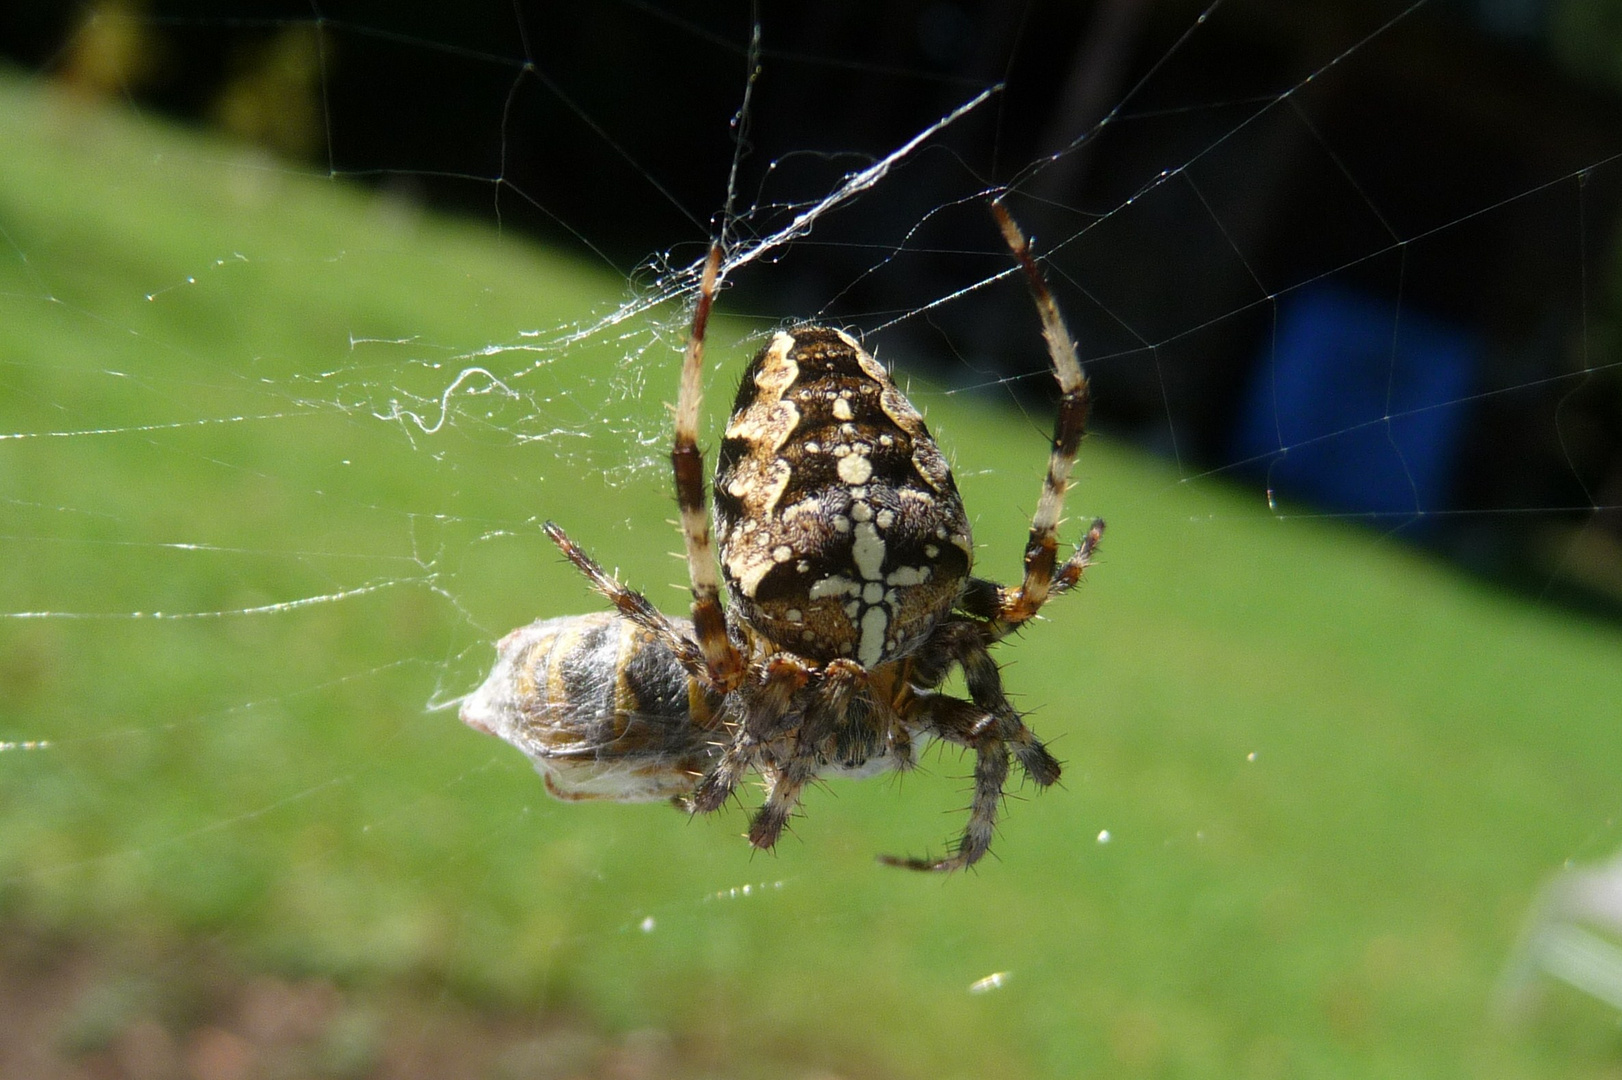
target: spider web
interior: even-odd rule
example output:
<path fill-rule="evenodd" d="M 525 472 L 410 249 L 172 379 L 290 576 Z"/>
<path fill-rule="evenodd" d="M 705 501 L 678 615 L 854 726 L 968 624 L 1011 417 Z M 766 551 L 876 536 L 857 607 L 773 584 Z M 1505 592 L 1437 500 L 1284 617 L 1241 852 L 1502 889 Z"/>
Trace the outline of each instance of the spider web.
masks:
<path fill-rule="evenodd" d="M 0 551 L 0 910 L 45 941 L 110 943 L 161 984 L 204 948 L 282 979 L 432 987 L 428 998 L 520 1011 L 510 1070 L 559 1059 L 560 1015 L 617 1043 L 583 1058 L 604 1072 L 777 1059 L 853 1075 L 986 1074 L 1007 1064 L 1011 1038 L 963 1050 L 951 1032 L 1036 1021 L 1012 1074 L 1056 1075 L 1081 1058 L 1215 1075 L 1283 1069 L 1313 1038 L 1279 1021 L 1246 1033 L 1141 1002 L 1200 993 L 1164 970 L 1203 916 L 1168 882 L 1260 858 L 1165 749 L 1189 731 L 1189 771 L 1218 760 L 1239 805 L 1274 754 L 1313 757 L 1257 717 L 1277 711 L 1372 725 L 1356 695 L 1321 689 L 1300 637 L 1353 656 L 1335 677 L 1393 683 L 1513 722 L 1553 702 L 1586 720 L 1540 744 L 1522 731 L 1501 791 L 1619 748 L 1586 744 L 1607 689 L 1561 669 L 1514 691 L 1431 668 L 1430 642 L 1478 624 L 1543 635 L 1577 659 L 1612 654 L 1622 577 L 1622 371 L 1610 323 L 1622 127 L 1605 92 L 1503 86 L 1539 56 L 1527 40 L 1483 37 L 1446 108 L 1409 91 L 1463 13 L 1422 2 L 1348 7 L 1318 32 L 1269 38 L 1251 7 L 1103 4 L 1087 14 L 1019 8 L 990 34 L 960 5 L 920 5 L 879 26 L 745 12 L 684 13 L 630 1 L 599 17 L 504 8 L 468 21 L 328 6 L 230 17 L 102 5 L 33 70 L 0 78 L 7 141 L 28 147 L 0 198 L 0 322 L 25 328 L 0 347 Z M 551 803 L 518 755 L 457 725 L 454 712 L 512 626 L 598 606 L 539 533 L 549 518 L 671 611 L 684 603 L 667 473 L 668 417 L 699 265 L 712 236 L 725 241 L 723 315 L 710 334 L 707 409 L 712 440 L 743 359 L 772 328 L 805 318 L 855 329 L 897 372 L 950 448 L 990 575 L 1011 579 L 1045 464 L 1049 374 L 1033 311 L 984 206 L 1001 195 L 1033 236 L 1101 401 L 1069 508 L 1112 521 L 1093 581 L 1020 644 L 1008 677 L 1071 763 L 1068 792 L 1011 801 L 993 870 L 946 886 L 874 871 L 871 854 L 937 845 L 954 829 L 967 765 L 944 756 L 914 778 L 821 790 L 778 854 L 750 858 L 736 811 L 692 823 L 656 808 Z M 1152 858 L 1174 868 L 1142 885 L 1139 909 L 1181 929 L 1120 957 L 981 941 L 982 923 L 1030 901 L 1023 882 L 1126 881 Z M 906 910 L 934 944 L 895 947 L 945 988 L 888 1044 L 859 1025 L 827 1040 L 803 1011 L 848 1015 L 819 949 L 871 980 L 883 1006 L 911 1004 L 870 926 Z M 1522 898 L 1564 858 L 1595 859 L 1616 848 L 1615 785 L 1584 772 L 1571 799 L 1580 829 L 1540 823 L 1541 856 L 1513 863 Z M 123 1062 L 151 1014 L 100 971 L 72 985 L 84 1045 Z M 1375 930 L 1311 1029 L 1354 1042 L 1379 1025 L 1359 1012 L 1392 935 Z M 1366 744 L 1392 750 L 1425 732 L 1401 792 L 1465 755 L 1448 732 L 1373 729 Z M 153 73 L 203 39 L 226 41 L 218 70 L 163 84 Z M 1243 902 L 1287 924 L 1302 901 L 1287 883 Z M 1249 651 L 1219 656 L 1205 625 L 1255 624 Z M 1287 771 L 1273 774 L 1297 817 L 1323 812 Z M 197 1060 L 196 1024 L 167 1018 L 171 1052 Z M 384 1061 L 400 1025 L 373 1018 L 367 1058 Z M 1058 1013 L 1017 995 L 1021 982 L 1075 996 Z M 1084 930 L 1112 926 L 1108 897 L 1070 912 Z M 353 87 L 400 101 L 392 113 L 351 111 Z M 1512 128 L 1536 150 L 1503 167 L 1493 155 Z M 1133 974 L 1092 990 L 1084 956 Z M 406 135 L 414 123 L 448 132 L 441 153 Z M 788 985 L 805 1001 L 741 1007 Z M 622 1034 L 650 1027 L 675 1033 L 650 1048 Z M 180 84 L 212 87 L 208 103 L 184 102 Z M 739 975 L 773 950 L 781 971 Z M 1110 1019 L 1061 1035 L 1088 1008 Z"/>

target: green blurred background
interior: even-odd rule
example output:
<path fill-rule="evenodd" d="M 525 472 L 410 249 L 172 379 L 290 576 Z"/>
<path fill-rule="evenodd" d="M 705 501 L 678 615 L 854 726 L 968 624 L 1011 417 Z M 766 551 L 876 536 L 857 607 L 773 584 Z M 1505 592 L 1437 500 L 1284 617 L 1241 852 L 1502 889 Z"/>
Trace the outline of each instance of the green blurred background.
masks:
<path fill-rule="evenodd" d="M 0 87 L 0 825 L 0 1062 L 17 1075 L 325 1075 L 1022 1077 L 1617 1076 L 1622 1062 L 1615 1015 L 1559 987 L 1511 1024 L 1493 1000 L 1540 885 L 1567 863 L 1602 860 L 1620 846 L 1622 629 L 1489 584 L 1372 531 L 1297 512 L 1104 436 L 1085 443 L 1071 508 L 1110 519 L 1103 555 L 1083 588 L 1002 653 L 1008 683 L 1067 766 L 1062 788 L 1012 797 L 991 860 L 949 880 L 880 869 L 873 855 L 937 848 L 958 829 L 969 764 L 948 752 L 904 780 L 828 784 L 772 855 L 751 855 L 738 809 L 696 821 L 664 808 L 551 802 L 521 755 L 458 724 L 453 701 L 483 677 L 495 638 L 524 621 L 598 606 L 537 529 L 549 517 L 667 607 L 682 603 L 663 452 L 682 327 L 678 304 L 570 339 L 626 301 L 627 279 L 480 221 L 434 216 L 398 191 L 316 177 L 244 145 L 14 74 Z M 1046 415 L 913 378 L 910 391 L 953 456 L 988 574 L 1012 577 L 1045 464 Z M 733 316 L 712 331 L 712 425 L 764 320 Z"/>

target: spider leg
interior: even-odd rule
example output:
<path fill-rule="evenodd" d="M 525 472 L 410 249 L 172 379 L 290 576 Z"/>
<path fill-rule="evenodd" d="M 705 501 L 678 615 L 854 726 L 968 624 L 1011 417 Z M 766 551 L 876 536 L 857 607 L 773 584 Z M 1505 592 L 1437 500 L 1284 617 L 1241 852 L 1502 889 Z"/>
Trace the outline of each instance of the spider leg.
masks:
<path fill-rule="evenodd" d="M 996 636 L 1001 637 L 1036 615 L 1051 594 L 1066 592 L 1080 576 L 1087 562 L 1080 549 L 1057 573 L 1057 533 L 1069 480 L 1090 409 L 1090 385 L 1079 363 L 1076 348 L 1026 239 L 1001 202 L 993 202 L 991 208 L 1004 238 L 1023 271 L 1042 323 L 1042 330 L 1061 393 L 1046 475 L 1025 550 L 1023 583 L 1016 589 L 1002 589 L 995 623 L 1007 625 Z M 1089 554 L 1104 523 L 1098 519 L 1083 542 Z"/>
<path fill-rule="evenodd" d="M 990 653 L 984 623 L 956 617 L 940 625 L 914 660 L 915 685 L 931 690 L 945 680 L 952 664 L 961 665 L 972 702 L 995 720 L 995 734 L 1007 744 L 1029 777 L 1040 787 L 1048 787 L 1060 777 L 1061 767 L 1037 737 L 1024 724 L 1003 690 L 1000 670 Z"/>
<path fill-rule="evenodd" d="M 555 522 L 543 523 L 543 530 L 573 565 L 589 580 L 593 587 L 613 604 L 621 616 L 644 628 L 661 640 L 688 672 L 708 685 L 714 685 L 704 657 L 697 644 L 662 613 L 642 594 L 626 587 L 581 549 Z"/>
<path fill-rule="evenodd" d="M 905 773 L 914 769 L 917 765 L 913 740 L 905 724 L 891 721 L 886 739 L 893 762 L 894 771 Z"/>
<path fill-rule="evenodd" d="M 698 301 L 684 356 L 675 420 L 674 443 L 671 455 L 676 494 L 691 581 L 692 619 L 698 644 L 709 670 L 709 681 L 727 691 L 741 685 L 746 671 L 743 656 L 731 641 L 719 596 L 720 584 L 717 561 L 706 510 L 702 452 L 697 443 L 702 386 L 703 349 L 707 323 L 714 301 L 722 252 L 719 242 L 712 244 L 702 272 Z"/>
<path fill-rule="evenodd" d="M 974 794 L 969 821 L 953 855 L 941 860 L 883 857 L 883 863 L 919 870 L 951 871 L 973 864 L 989 849 L 999 802 L 1008 777 L 1010 752 L 1040 789 L 1052 785 L 1061 775 L 1061 765 L 1021 720 L 1003 691 L 999 669 L 989 653 L 980 623 L 960 619 L 943 624 L 922 653 L 928 660 L 924 678 L 938 681 L 949 661 L 962 666 L 971 701 L 933 694 L 918 699 L 916 719 L 944 739 L 975 750 Z"/>
<path fill-rule="evenodd" d="M 751 820 L 748 835 L 749 844 L 758 849 L 769 849 L 773 847 L 788 819 L 798 804 L 803 787 L 816 777 L 822 757 L 821 750 L 832 730 L 825 711 L 817 709 L 802 723 L 795 736 L 789 757 L 773 769 L 768 779 L 767 798 Z"/>
<path fill-rule="evenodd" d="M 931 696 L 920 700 L 919 716 L 940 738 L 975 750 L 974 790 L 969 819 L 952 855 L 941 859 L 892 856 L 880 856 L 879 861 L 887 865 L 922 871 L 951 872 L 974 864 L 988 851 L 993 836 L 998 809 L 1009 770 L 1009 748 L 998 733 L 999 721 L 994 715 L 971 702 L 945 696 Z"/>
<path fill-rule="evenodd" d="M 1103 518 L 1094 518 L 1082 539 L 1078 542 L 1074 551 L 1054 579 L 1050 589 L 1049 599 L 1065 594 L 1078 584 L 1091 562 L 1092 556 L 1101 541 L 1106 526 Z"/>
<path fill-rule="evenodd" d="M 776 654 L 749 671 L 759 679 L 737 692 L 746 703 L 728 744 L 713 767 L 699 782 L 686 804 L 691 813 L 710 813 L 724 804 L 749 768 L 757 764 L 767 743 L 783 734 L 793 719 L 792 709 L 798 693 L 810 679 L 813 669 L 803 661 L 787 654 Z"/>
<path fill-rule="evenodd" d="M 798 803 L 805 785 L 814 780 L 824 764 L 836 755 L 835 745 L 841 726 L 871 724 L 876 704 L 871 697 L 863 693 L 867 683 L 867 672 L 852 660 L 836 659 L 825 668 L 814 702 L 807 710 L 795 735 L 789 757 L 773 770 L 766 800 L 751 822 L 749 839 L 754 848 L 771 849 Z"/>
<path fill-rule="evenodd" d="M 983 622 L 986 644 L 995 644 L 1022 627 L 1026 620 L 1015 621 L 1008 617 L 1019 605 L 1019 591 L 984 579 L 970 577 L 958 605 L 959 609 Z M 1079 583 L 1089 565 L 1104 532 L 1105 522 L 1100 518 L 1095 518 L 1070 557 L 1054 576 L 1049 589 L 1047 600 L 1052 600 L 1067 593 Z"/>
<path fill-rule="evenodd" d="M 1048 787 L 1060 777 L 1061 765 L 1022 721 L 1003 691 L 999 668 L 973 623 L 948 623 L 946 643 L 955 659 L 962 665 L 969 694 L 974 704 L 992 715 L 997 736 L 1006 742 L 1028 776 L 1041 788 Z"/>

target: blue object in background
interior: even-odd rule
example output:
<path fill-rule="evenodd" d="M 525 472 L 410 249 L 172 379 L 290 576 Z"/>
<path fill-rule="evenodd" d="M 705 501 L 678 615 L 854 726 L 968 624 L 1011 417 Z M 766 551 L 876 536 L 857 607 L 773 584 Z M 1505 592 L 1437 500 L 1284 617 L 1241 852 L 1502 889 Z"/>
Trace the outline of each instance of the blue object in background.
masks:
<path fill-rule="evenodd" d="M 1236 451 L 1241 460 L 1255 459 L 1273 491 L 1339 512 L 1401 517 L 1447 509 L 1448 484 L 1483 352 L 1480 337 L 1468 328 L 1372 297 L 1332 286 L 1315 286 L 1281 298 L 1276 340 L 1263 350 L 1239 426 Z"/>

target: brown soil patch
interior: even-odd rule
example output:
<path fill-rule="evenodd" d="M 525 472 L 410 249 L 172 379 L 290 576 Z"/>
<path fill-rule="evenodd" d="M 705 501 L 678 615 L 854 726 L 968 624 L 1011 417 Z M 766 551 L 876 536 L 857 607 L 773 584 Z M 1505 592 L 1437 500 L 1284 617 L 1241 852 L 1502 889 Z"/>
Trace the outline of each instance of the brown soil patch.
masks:
<path fill-rule="evenodd" d="M 34 1080 L 285 1080 L 322 1077 L 416 1080 L 479 1077 L 494 1080 L 651 1080 L 729 1076 L 712 1054 L 657 1029 L 612 1035 L 568 1014 L 492 1015 L 440 994 L 344 988 L 322 978 L 298 979 L 245 971 L 215 950 L 191 946 L 182 957 L 167 949 L 161 962 L 118 954 L 116 950 L 8 928 L 0 938 L 0 1077 Z M 769 1075 L 838 1080 L 833 1074 L 790 1068 Z"/>

